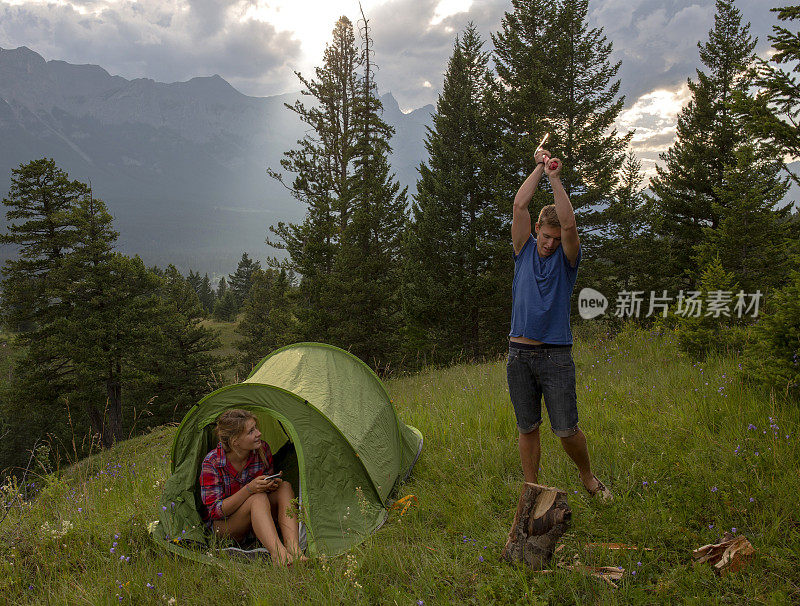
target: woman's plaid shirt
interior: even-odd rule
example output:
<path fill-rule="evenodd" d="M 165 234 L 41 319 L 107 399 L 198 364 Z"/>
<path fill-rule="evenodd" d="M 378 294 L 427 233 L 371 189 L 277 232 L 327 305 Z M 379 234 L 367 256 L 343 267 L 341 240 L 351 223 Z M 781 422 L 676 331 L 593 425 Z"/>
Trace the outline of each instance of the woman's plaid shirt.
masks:
<path fill-rule="evenodd" d="M 273 460 L 271 451 L 266 442 L 262 440 L 262 445 L 267 463 L 266 467 L 256 452 L 252 451 L 241 472 L 237 473 L 235 469 L 228 461 L 221 442 L 204 459 L 199 480 L 201 497 L 204 506 L 203 521 L 222 519 L 226 517 L 222 512 L 222 501 L 237 492 L 253 479 L 261 475 L 269 475 L 273 473 Z"/>

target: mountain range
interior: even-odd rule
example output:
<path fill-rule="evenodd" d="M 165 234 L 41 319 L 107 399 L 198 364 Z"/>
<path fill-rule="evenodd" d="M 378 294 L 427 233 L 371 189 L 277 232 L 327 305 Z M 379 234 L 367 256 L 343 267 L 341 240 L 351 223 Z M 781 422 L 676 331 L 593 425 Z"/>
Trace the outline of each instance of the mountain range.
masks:
<path fill-rule="evenodd" d="M 50 157 L 74 179 L 91 183 L 94 195 L 104 200 L 115 219 L 115 229 L 120 232 L 117 249 L 127 254 L 138 254 L 149 264 L 174 264 L 185 273 L 189 268 L 218 275 L 231 272 L 244 251 L 260 260 L 277 252 L 264 244 L 269 225 L 302 219 L 305 209 L 285 188 L 266 174 L 267 168 L 279 169 L 283 153 L 293 148 L 307 128 L 284 104 L 309 99 L 298 92 L 269 97 L 253 97 L 242 94 L 219 76 L 197 77 L 185 82 L 163 83 L 144 78 L 130 80 L 112 75 L 97 65 L 77 65 L 45 58 L 25 47 L 0 50 L 0 195 L 6 196 L 11 182 L 11 170 L 33 159 Z M 425 159 L 424 138 L 434 107 L 429 105 L 404 114 L 390 93 L 382 95 L 385 121 L 394 127 L 392 165 L 401 184 L 414 191 L 419 163 Z M 9 246 L 0 248 L 0 261 L 16 254 Z"/>

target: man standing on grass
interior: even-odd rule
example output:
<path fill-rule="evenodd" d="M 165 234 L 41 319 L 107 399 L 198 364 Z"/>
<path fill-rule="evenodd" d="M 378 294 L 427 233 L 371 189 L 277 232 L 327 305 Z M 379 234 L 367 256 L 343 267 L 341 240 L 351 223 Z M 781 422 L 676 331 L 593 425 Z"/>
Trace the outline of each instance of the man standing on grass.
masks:
<path fill-rule="evenodd" d="M 517 192 L 513 208 L 512 237 L 514 249 L 515 269 L 512 291 L 512 315 L 507 372 L 509 390 L 516 417 L 519 434 L 518 443 L 525 481 L 537 483 L 541 451 L 540 447 L 541 401 L 544 397 L 552 431 L 560 437 L 563 448 L 578 467 L 580 478 L 590 495 L 600 495 L 605 501 L 612 498 L 611 492 L 592 474 L 585 435 L 579 430 L 575 381 L 575 368 L 571 353 L 570 300 L 581 258 L 581 252 L 574 211 L 560 179 L 562 165 L 559 159 L 552 159 L 546 150 L 538 149 L 535 154 L 536 166 Z M 543 174 L 547 175 L 554 194 L 554 204 L 543 207 L 535 225 L 536 239 L 531 232 L 531 219 L 528 206 Z"/>

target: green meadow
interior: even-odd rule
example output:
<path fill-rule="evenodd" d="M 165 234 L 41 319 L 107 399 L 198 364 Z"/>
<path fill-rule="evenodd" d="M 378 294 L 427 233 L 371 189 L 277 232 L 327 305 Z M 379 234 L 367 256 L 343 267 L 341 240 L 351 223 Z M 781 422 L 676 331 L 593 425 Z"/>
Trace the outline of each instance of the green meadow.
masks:
<path fill-rule="evenodd" d="M 578 331 L 574 351 L 582 426 L 587 435 L 595 472 L 616 495 L 610 505 L 591 500 L 581 486 L 575 470 L 550 431 L 543 431 L 541 483 L 565 489 L 574 516 L 550 573 L 534 572 L 498 559 L 514 516 L 522 483 L 512 409 L 507 394 L 504 359 L 425 371 L 386 382 L 401 419 L 421 429 L 425 439 L 421 459 L 396 496 L 414 495 L 408 510 L 394 509 L 384 527 L 347 555 L 279 570 L 266 562 L 219 557 L 216 565 L 200 564 L 168 554 L 150 540 L 146 527 L 156 516 L 159 493 L 169 470 L 169 450 L 176 427 L 162 427 L 56 472 L 31 474 L 26 481 L 37 484 L 38 497 L 23 503 L 14 484 L 3 487 L 5 507 L 0 528 L 0 595 L 10 604 L 638 604 L 787 604 L 800 602 L 800 449 L 797 438 L 800 420 L 797 406 L 741 381 L 735 353 L 696 364 L 678 352 L 673 335 L 627 329 L 613 338 L 597 329 Z M 722 576 L 691 562 L 692 549 L 719 540 L 725 531 L 749 538 L 757 553 L 742 571 Z M 621 567 L 625 573 L 615 588 L 599 579 L 555 566 L 557 561 Z M 637 546 L 639 550 L 611 551 L 588 545 L 613 542 Z"/>

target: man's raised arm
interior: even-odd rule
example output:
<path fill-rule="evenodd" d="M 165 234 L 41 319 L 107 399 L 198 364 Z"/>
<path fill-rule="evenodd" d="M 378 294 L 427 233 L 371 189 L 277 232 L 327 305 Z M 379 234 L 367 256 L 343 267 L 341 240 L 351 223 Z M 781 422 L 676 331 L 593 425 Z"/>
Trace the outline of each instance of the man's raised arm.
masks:
<path fill-rule="evenodd" d="M 519 189 L 515 197 L 513 206 L 512 233 L 512 240 L 515 254 L 519 254 L 531 234 L 531 218 L 528 207 L 535 191 L 544 172 L 544 158 L 550 154 L 545 150 L 539 149 L 535 152 L 536 166 L 533 172 L 528 176 Z"/>
<path fill-rule="evenodd" d="M 550 182 L 554 197 L 554 202 L 561 229 L 561 244 L 565 254 L 571 265 L 575 265 L 579 250 L 579 240 L 574 212 L 572 205 L 560 179 L 562 164 L 559 159 L 554 158 L 546 161 L 544 171 Z M 554 169 L 549 168 L 557 163 Z"/>

